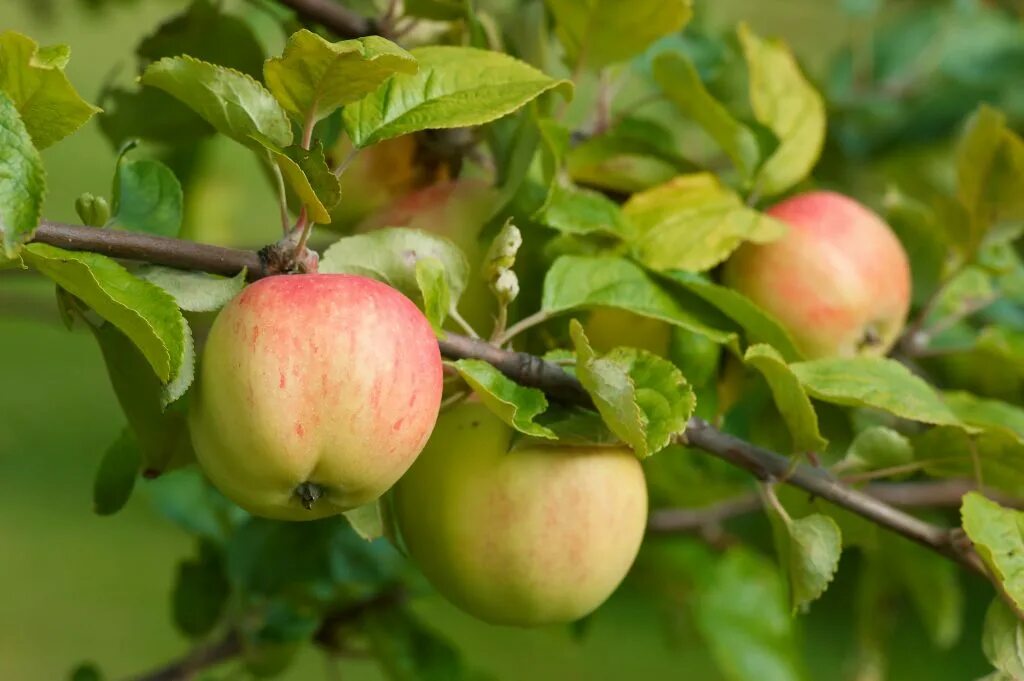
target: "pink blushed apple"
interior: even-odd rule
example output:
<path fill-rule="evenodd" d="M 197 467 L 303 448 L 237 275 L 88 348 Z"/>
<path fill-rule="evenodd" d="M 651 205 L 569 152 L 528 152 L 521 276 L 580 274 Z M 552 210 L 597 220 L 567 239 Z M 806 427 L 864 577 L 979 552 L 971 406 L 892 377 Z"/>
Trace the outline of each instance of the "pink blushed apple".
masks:
<path fill-rule="evenodd" d="M 391 487 L 413 462 L 428 439 L 438 413 L 442 388 L 442 367 L 436 339 L 427 320 L 411 301 L 389 286 L 364 277 L 335 274 L 272 276 L 248 286 L 220 312 L 209 334 L 188 419 L 197 460 L 210 480 L 229 498 L 256 515 L 299 521 L 333 515 L 373 500 Z"/>
<path fill-rule="evenodd" d="M 909 262 L 904 249 L 889 227 L 873 212 L 848 197 L 833 192 L 819 191 L 797 195 L 772 207 L 766 213 L 790 225 L 786 236 L 767 244 L 744 244 L 725 265 L 725 282 L 748 297 L 780 321 L 791 334 L 799 349 L 809 358 L 881 355 L 888 351 L 902 331 L 910 304 L 911 282 Z"/>

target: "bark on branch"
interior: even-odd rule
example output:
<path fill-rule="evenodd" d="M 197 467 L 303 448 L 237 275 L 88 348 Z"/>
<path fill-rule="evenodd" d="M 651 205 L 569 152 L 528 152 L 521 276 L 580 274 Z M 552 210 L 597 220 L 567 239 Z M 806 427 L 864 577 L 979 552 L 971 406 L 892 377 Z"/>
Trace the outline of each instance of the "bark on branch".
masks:
<path fill-rule="evenodd" d="M 975 571 L 984 572 L 976 554 L 963 541 L 958 531 L 925 522 L 876 497 L 836 481 L 824 470 L 801 464 L 794 467 L 791 459 L 751 444 L 717 429 L 701 419 L 691 418 L 685 432 L 677 436 L 677 441 L 743 468 L 763 480 L 774 480 L 802 489 L 919 543 Z M 253 252 L 199 244 L 181 240 L 148 236 L 128 232 L 79 227 L 44 221 L 33 239 L 73 250 L 97 251 L 112 257 L 150 262 L 185 269 L 203 270 L 231 276 L 247 266 L 250 280 L 266 275 L 258 256 Z M 510 378 L 522 384 L 542 389 L 559 401 L 591 405 L 589 397 L 577 380 L 557 365 L 528 354 L 500 349 L 486 342 L 448 332 L 439 343 L 442 354 L 449 359 L 478 359 L 489 362 Z"/>
<path fill-rule="evenodd" d="M 378 33 L 378 29 L 373 22 L 351 11 L 335 0 L 278 0 L 279 3 L 292 9 L 303 21 L 322 25 L 337 36 L 343 38 L 357 38 Z"/>

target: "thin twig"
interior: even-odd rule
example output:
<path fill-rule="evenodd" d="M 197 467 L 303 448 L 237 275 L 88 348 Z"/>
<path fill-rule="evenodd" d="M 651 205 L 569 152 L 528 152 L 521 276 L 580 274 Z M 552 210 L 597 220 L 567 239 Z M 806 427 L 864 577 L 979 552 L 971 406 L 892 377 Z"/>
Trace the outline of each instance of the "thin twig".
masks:
<path fill-rule="evenodd" d="M 278 196 L 281 223 L 282 223 L 283 234 L 287 235 L 290 229 L 290 222 L 288 213 L 287 198 L 287 193 L 284 179 L 280 167 L 272 160 L 269 150 L 267 152 L 267 159 L 274 177 Z"/>
<path fill-rule="evenodd" d="M 350 10 L 333 0 L 277 0 L 280 4 L 290 7 L 303 20 L 320 24 L 338 36 L 345 38 L 356 38 L 374 34 L 379 31 L 372 22 Z"/>
<path fill-rule="evenodd" d="M 508 327 L 506 331 L 494 340 L 494 345 L 504 345 L 516 336 L 530 328 L 546 321 L 551 317 L 550 312 L 544 310 L 540 310 L 522 319 Z"/>

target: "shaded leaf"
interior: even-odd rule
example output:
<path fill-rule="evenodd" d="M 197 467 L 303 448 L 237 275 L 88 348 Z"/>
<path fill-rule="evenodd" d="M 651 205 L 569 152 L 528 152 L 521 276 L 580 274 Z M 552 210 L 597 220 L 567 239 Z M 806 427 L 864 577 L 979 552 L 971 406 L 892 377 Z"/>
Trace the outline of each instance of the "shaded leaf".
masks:
<path fill-rule="evenodd" d="M 713 97 L 706 89 L 695 66 L 682 54 L 664 53 L 657 56 L 653 63 L 653 75 L 656 82 L 669 99 L 684 115 L 702 128 L 722 149 L 731 159 L 743 178 L 749 179 L 753 175 L 761 155 L 757 141 L 751 130 L 735 119 L 726 107 Z"/>
<path fill-rule="evenodd" d="M 374 656 L 381 661 L 389 679 L 396 681 L 459 681 L 468 677 L 456 648 L 437 633 L 423 624 L 409 611 L 403 608 L 370 609 L 364 619 L 364 625 Z"/>
<path fill-rule="evenodd" d="M 1024 409 L 998 400 L 984 399 L 963 391 L 944 392 L 943 399 L 960 421 L 968 425 L 988 430 L 999 430 L 1016 439 L 1019 443 L 1024 444 Z"/>
<path fill-rule="evenodd" d="M 113 208 L 112 225 L 129 230 L 176 238 L 179 234 L 183 211 L 183 195 L 181 185 L 171 169 L 159 161 L 148 159 L 133 160 L 122 156 L 118 162 L 112 189 Z"/>
<path fill-rule="evenodd" d="M 779 540 L 781 557 L 789 578 L 790 601 L 793 612 L 803 611 L 823 594 L 838 569 L 842 548 L 842 538 L 839 526 L 830 516 L 815 513 L 799 519 L 783 518 L 776 522 L 776 535 Z"/>
<path fill-rule="evenodd" d="M 422 300 L 424 313 L 436 333 L 442 333 L 443 325 L 451 306 L 451 296 L 444 264 L 437 258 L 428 256 L 417 259 L 415 266 L 415 277 Z"/>
<path fill-rule="evenodd" d="M 1008 679 L 1017 679 L 1024 678 L 1024 625 L 1005 603 L 996 597 L 990 605 L 985 616 L 982 638 L 982 648 L 987 659 L 999 671 L 1006 675 Z"/>
<path fill-rule="evenodd" d="M 141 352 L 124 334 L 111 324 L 89 326 L 100 347 L 116 397 L 126 417 L 141 455 L 144 475 L 153 476 L 184 465 L 195 460 L 183 410 L 175 408 L 165 409 L 166 389 L 153 372 Z"/>
<path fill-rule="evenodd" d="M 283 149 L 277 148 L 268 140 L 253 135 L 252 139 L 264 147 L 272 160 L 279 168 L 287 185 L 295 194 L 301 203 L 307 209 L 309 220 L 319 224 L 329 224 L 332 220 L 330 211 L 341 199 L 341 188 L 339 179 L 327 165 L 323 150 L 319 143 L 308 151 L 298 146 L 293 146 Z"/>
<path fill-rule="evenodd" d="M 784 586 L 776 568 L 766 560 L 744 548 L 732 548 L 715 562 L 712 573 L 707 583 L 699 587 L 693 611 L 698 629 L 706 640 L 723 676 L 731 681 L 797 681 L 806 678 L 800 666 L 792 620 L 786 606 Z"/>
<path fill-rule="evenodd" d="M 130 430 L 125 428 L 106 451 L 95 476 L 93 487 L 93 511 L 102 516 L 114 514 L 121 510 L 130 497 L 140 470 L 141 458 L 137 443 Z"/>
<path fill-rule="evenodd" d="M 763 244 L 785 235 L 786 228 L 783 223 L 748 207 L 736 193 L 721 184 L 714 175 L 707 173 L 678 176 L 669 182 L 633 195 L 622 209 L 632 228 L 631 246 L 638 259 L 650 268 L 661 271 L 668 270 L 704 271 L 722 262 L 745 241 Z"/>
<path fill-rule="evenodd" d="M 842 461 L 844 466 L 861 470 L 878 470 L 909 463 L 913 460 L 914 450 L 908 438 L 896 431 L 883 426 L 873 426 L 858 433 L 850 444 Z"/>
<path fill-rule="evenodd" d="M 381 505 L 382 501 L 379 499 L 342 513 L 353 529 L 364 540 L 371 541 L 380 537 L 384 536 L 384 525 Z"/>
<path fill-rule="evenodd" d="M 520 432 L 536 437 L 554 440 L 557 436 L 553 431 L 534 420 L 548 408 L 547 399 L 542 391 L 520 385 L 511 380 L 490 364 L 481 360 L 465 359 L 451 363 L 487 407 L 504 422 Z"/>
<path fill-rule="evenodd" d="M 344 109 L 345 128 L 356 147 L 364 147 L 379 141 L 422 130 L 482 125 L 513 112 L 546 91 L 556 89 L 568 97 L 572 91 L 572 83 L 553 79 L 523 62 L 501 53 L 465 47 L 443 46 L 425 46 L 410 51 L 420 65 L 416 74 L 398 73 L 374 92 Z"/>
<path fill-rule="evenodd" d="M 225 570 L 223 557 L 218 549 L 206 541 L 200 541 L 198 557 L 183 560 L 179 565 L 172 595 L 173 618 L 177 629 L 190 638 L 200 638 L 211 632 L 223 617 L 231 591 Z"/>

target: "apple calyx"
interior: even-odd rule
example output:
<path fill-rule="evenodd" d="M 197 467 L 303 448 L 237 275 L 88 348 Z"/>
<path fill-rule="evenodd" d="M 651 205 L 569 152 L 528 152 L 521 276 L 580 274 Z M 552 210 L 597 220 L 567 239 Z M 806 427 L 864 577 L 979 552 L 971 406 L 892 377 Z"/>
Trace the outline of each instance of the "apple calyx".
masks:
<path fill-rule="evenodd" d="M 320 484 L 307 481 L 298 485 L 295 489 L 294 493 L 299 499 L 303 507 L 307 510 L 312 510 L 313 506 L 319 498 L 323 496 L 325 490 Z"/>

